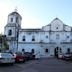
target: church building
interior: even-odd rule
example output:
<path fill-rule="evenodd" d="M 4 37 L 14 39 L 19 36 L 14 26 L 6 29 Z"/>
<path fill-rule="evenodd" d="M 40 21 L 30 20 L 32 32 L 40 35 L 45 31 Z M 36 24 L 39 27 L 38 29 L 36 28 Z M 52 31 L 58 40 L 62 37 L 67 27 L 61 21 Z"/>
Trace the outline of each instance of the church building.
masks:
<path fill-rule="evenodd" d="M 49 57 L 53 57 L 56 53 L 57 50 L 58 52 L 59 53 L 66 53 L 68 51 L 72 51 L 72 27 L 69 26 L 63 23 L 59 18 L 55 18 L 55 19 L 51 21 L 52 22 L 45 26 L 42 26 L 42 28 L 32 29 L 22 29 L 21 26 L 21 22 L 22 18 L 20 14 L 16 11 L 13 12 L 8 15 L 8 18 L 7 23 L 4 29 L 4 35 L 6 35 L 8 44 L 9 44 L 9 50 L 11 50 L 13 52 L 21 51 L 22 53 L 22 51 L 27 52 L 33 52 L 36 56 L 38 58 Z"/>

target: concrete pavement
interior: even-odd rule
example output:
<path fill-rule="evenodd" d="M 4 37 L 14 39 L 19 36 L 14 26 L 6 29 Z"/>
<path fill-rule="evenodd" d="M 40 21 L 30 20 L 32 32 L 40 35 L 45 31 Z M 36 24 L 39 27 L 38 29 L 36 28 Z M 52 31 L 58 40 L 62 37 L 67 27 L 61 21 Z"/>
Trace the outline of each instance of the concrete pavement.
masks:
<path fill-rule="evenodd" d="M 24 63 L 14 64 L 14 66 L 0 66 L 0 72 L 72 72 L 72 63 L 71 62 L 67 62 L 53 58 L 45 58 L 47 59 L 42 59 L 30 61 Z"/>

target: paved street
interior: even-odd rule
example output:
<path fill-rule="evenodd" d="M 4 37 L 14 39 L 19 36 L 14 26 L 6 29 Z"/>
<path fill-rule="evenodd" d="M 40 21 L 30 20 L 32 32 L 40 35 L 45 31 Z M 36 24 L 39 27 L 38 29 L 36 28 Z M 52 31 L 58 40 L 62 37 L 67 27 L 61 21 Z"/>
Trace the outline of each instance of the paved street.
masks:
<path fill-rule="evenodd" d="M 72 63 L 71 62 L 67 62 L 60 60 L 54 59 L 56 58 L 50 58 L 52 59 L 48 58 L 50 59 L 42 59 L 30 61 L 23 63 L 14 64 L 13 66 L 5 66 L 1 65 L 3 66 L 0 65 L 0 72 L 72 72 Z"/>

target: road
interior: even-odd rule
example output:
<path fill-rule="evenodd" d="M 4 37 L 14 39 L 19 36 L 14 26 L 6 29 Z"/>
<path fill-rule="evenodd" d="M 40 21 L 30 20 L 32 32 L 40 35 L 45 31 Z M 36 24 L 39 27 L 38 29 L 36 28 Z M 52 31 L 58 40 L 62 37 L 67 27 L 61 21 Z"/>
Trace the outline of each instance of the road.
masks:
<path fill-rule="evenodd" d="M 45 59 L 42 59 L 30 61 L 23 63 L 19 63 L 12 65 L 14 66 L 7 65 L 3 66 L 5 65 L 0 65 L 0 72 L 72 72 L 72 62 L 67 62 L 53 58 L 49 58 Z"/>

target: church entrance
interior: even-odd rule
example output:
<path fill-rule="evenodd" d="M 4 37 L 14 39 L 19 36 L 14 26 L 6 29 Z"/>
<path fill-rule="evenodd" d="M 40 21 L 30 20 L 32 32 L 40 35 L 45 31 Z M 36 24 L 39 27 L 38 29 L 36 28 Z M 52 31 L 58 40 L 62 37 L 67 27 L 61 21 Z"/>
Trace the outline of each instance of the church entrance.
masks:
<path fill-rule="evenodd" d="M 58 57 L 58 54 L 61 53 L 62 53 L 62 49 L 60 47 L 56 47 L 54 50 L 54 56 L 57 57 Z"/>

